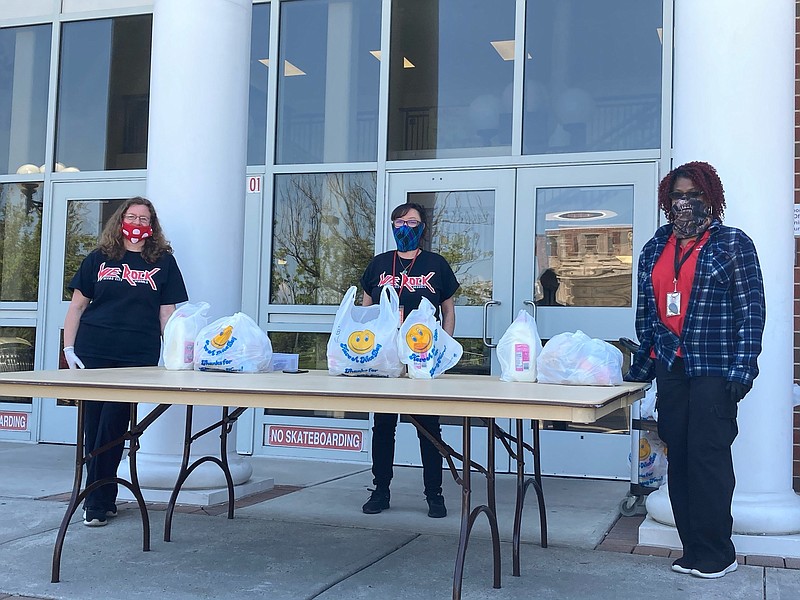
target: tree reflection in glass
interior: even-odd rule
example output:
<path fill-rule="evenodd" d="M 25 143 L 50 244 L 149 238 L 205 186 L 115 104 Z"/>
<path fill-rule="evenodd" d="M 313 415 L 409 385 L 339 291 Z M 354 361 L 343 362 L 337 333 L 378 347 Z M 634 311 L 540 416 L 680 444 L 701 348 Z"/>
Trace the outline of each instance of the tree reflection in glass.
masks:
<path fill-rule="evenodd" d="M 352 173 L 306 174 L 278 175 L 275 180 L 275 191 L 270 298 L 272 304 L 323 305 L 335 305 L 340 303 L 345 291 L 352 285 L 357 285 L 364 270 L 374 254 L 374 243 L 377 176 L 373 171 Z"/>
<path fill-rule="evenodd" d="M 40 183 L 23 183 L 21 184 L 0 184 L 0 301 L 9 302 L 36 302 L 38 293 L 41 238 L 41 220 L 43 201 Z"/>
<path fill-rule="evenodd" d="M 64 283 L 63 300 L 70 300 L 72 295 L 67 286 L 78 269 L 83 259 L 97 247 L 100 234 L 107 220 L 124 200 L 70 200 L 67 204 L 67 220 L 65 242 L 64 269 Z"/>

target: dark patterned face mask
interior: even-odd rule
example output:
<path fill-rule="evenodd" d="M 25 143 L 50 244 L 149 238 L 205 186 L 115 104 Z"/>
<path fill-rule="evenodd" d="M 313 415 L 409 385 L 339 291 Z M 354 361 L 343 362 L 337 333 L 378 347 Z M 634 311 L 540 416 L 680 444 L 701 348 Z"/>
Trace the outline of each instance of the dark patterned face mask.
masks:
<path fill-rule="evenodd" d="M 673 202 L 670 212 L 670 220 L 673 225 L 673 232 L 678 239 L 693 238 L 701 235 L 707 230 L 711 223 L 711 208 L 699 199 L 684 198 Z"/>
<path fill-rule="evenodd" d="M 412 227 L 405 225 L 393 228 L 393 233 L 396 243 L 398 252 L 409 252 L 417 249 L 424 230 L 424 223 L 420 223 L 417 227 Z"/>

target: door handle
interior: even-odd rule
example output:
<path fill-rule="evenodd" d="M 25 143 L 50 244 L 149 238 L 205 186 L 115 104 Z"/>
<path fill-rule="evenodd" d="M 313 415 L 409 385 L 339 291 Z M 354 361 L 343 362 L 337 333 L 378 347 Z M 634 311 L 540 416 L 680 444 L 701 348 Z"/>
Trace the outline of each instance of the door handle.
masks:
<path fill-rule="evenodd" d="M 482 340 L 485 347 L 490 348 L 496 348 L 497 344 L 492 344 L 489 340 L 487 336 L 488 322 L 488 307 L 495 305 L 500 305 L 502 302 L 495 300 L 491 300 L 484 303 L 483 312 L 483 336 Z"/>
<path fill-rule="evenodd" d="M 525 300 L 524 299 L 523 304 L 531 307 L 532 309 L 533 317 L 535 321 L 536 319 L 537 307 L 534 301 L 530 300 Z"/>

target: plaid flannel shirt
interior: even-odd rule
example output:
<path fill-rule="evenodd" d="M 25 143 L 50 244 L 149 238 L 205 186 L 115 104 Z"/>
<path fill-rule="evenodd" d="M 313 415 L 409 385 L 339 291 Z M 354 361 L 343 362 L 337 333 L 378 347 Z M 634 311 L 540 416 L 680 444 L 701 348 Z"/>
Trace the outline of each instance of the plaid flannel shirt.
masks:
<path fill-rule="evenodd" d="M 636 332 L 641 346 L 633 356 L 628 378 L 637 381 L 649 381 L 654 378 L 655 364 L 651 356 L 651 349 L 657 360 L 671 369 L 678 349 L 682 348 L 687 376 L 718 376 L 751 386 L 758 373 L 757 359 L 761 351 L 765 316 L 765 300 L 762 276 L 755 247 L 751 239 L 741 230 L 725 226 L 715 219 L 709 229 L 711 235 L 700 251 L 681 338 L 667 328 L 658 317 L 651 273 L 672 232 L 672 224 L 661 226 L 643 248 L 638 262 L 638 290 L 636 314 Z"/>

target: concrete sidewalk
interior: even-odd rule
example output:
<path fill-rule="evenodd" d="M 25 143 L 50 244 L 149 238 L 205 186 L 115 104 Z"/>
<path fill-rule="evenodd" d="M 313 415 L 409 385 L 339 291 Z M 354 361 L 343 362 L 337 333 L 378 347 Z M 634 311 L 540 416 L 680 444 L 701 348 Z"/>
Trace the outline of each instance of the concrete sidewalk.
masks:
<path fill-rule="evenodd" d="M 246 599 L 446 599 L 452 597 L 452 579 L 460 522 L 460 490 L 448 475 L 444 480 L 449 516 L 441 520 L 427 518 L 420 469 L 397 468 L 392 490 L 392 508 L 378 515 L 364 515 L 360 510 L 372 478 L 365 465 L 280 459 L 251 458 L 256 474 L 275 478 L 276 491 L 240 503 L 232 521 L 217 509 L 175 513 L 170 544 L 163 541 L 164 512 L 156 506 L 151 511 L 151 552 L 141 552 L 141 521 L 134 506 L 122 504 L 119 516 L 102 529 L 84 528 L 77 517 L 67 534 L 59 584 L 49 583 L 54 538 L 66 505 L 62 495 L 72 488 L 73 447 L 0 442 L 0 600 L 12 596 L 82 600 L 155 598 L 173 600 L 205 598 Z M 737 572 L 710 582 L 670 571 L 671 558 L 594 550 L 617 520 L 617 505 L 629 488 L 626 482 L 545 478 L 550 548 L 539 547 L 538 515 L 534 495 L 529 496 L 523 533 L 522 577 L 511 577 L 511 544 L 514 492 L 514 477 L 500 475 L 497 486 L 501 542 L 502 588 L 492 589 L 492 562 L 486 519 L 479 517 L 468 548 L 463 589 L 463 599 L 614 599 L 637 596 L 655 599 L 800 599 L 800 570 L 741 565 Z M 476 475 L 473 506 L 484 498 Z"/>

